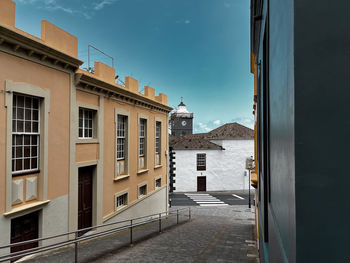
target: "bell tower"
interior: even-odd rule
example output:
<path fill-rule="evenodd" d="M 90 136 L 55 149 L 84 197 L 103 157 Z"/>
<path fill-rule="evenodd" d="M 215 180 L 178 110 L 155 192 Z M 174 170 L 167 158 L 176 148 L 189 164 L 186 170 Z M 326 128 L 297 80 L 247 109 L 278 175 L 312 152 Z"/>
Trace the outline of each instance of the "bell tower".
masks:
<path fill-rule="evenodd" d="M 187 110 L 186 106 L 183 102 L 183 98 L 181 96 L 181 101 L 177 109 L 173 114 L 172 112 L 170 119 L 171 131 L 171 135 L 177 136 L 181 136 L 189 134 L 193 134 L 193 113 L 191 113 Z"/>

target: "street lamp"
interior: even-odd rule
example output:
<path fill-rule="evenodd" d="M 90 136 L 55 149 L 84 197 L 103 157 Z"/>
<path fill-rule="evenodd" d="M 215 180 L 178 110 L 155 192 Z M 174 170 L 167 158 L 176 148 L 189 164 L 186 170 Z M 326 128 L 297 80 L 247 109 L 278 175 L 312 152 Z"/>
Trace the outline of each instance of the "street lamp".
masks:
<path fill-rule="evenodd" d="M 251 201 L 250 188 L 251 182 L 250 184 L 251 178 L 251 170 L 249 170 L 249 183 L 248 187 L 249 191 L 248 194 L 249 192 L 249 198 L 248 207 L 251 208 Z"/>
<path fill-rule="evenodd" d="M 250 193 L 251 177 L 251 170 L 254 169 L 254 160 L 252 156 L 250 156 L 250 157 L 246 159 L 246 168 L 249 172 L 249 178 L 248 187 L 249 191 L 248 192 L 249 194 L 248 201 L 249 199 L 248 203 L 248 207 L 251 208 L 251 197 Z"/>

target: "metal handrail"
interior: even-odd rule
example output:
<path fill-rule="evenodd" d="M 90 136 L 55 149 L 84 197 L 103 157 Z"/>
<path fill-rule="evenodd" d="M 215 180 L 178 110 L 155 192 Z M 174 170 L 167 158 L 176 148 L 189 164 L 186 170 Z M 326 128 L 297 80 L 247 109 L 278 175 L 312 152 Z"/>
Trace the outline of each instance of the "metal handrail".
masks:
<path fill-rule="evenodd" d="M 3 249 L 28 244 L 45 240 L 53 239 L 69 235 L 75 235 L 74 239 L 68 238 L 68 240 L 63 241 L 54 243 L 49 245 L 32 248 L 0 256 L 0 262 L 6 261 L 19 258 L 25 256 L 54 249 L 64 247 L 75 243 L 75 263 L 78 259 L 78 255 L 77 251 L 79 242 L 90 239 L 107 235 L 124 230 L 130 229 L 130 245 L 133 242 L 132 237 L 132 233 L 133 227 L 141 226 L 142 225 L 157 221 L 159 221 L 159 232 L 161 232 L 161 219 L 174 214 L 177 216 L 177 225 L 179 222 L 179 212 L 185 210 L 189 210 L 188 216 L 191 221 L 191 208 L 182 208 L 175 211 L 169 211 L 138 217 L 133 218 L 110 223 L 102 224 L 73 231 L 71 231 L 56 235 L 19 242 L 10 244 L 4 246 L 0 246 L 0 249 Z M 83 231 L 88 231 L 92 229 L 96 229 L 128 222 L 130 222 L 130 224 L 123 226 L 116 227 L 87 235 L 79 236 L 79 233 Z M 140 222 L 134 223 L 135 220 L 138 220 L 149 217 L 150 219 Z"/>
<path fill-rule="evenodd" d="M 31 240 L 14 243 L 3 246 L 0 246 L 0 249 L 21 245 L 27 244 L 35 242 L 43 241 L 44 240 L 56 238 L 68 235 L 75 234 L 81 232 L 89 231 L 89 230 L 112 225 L 129 222 L 130 220 L 134 220 L 133 221 L 148 217 L 154 216 L 158 216 L 159 214 L 160 213 L 155 213 L 157 214 L 154 214 L 138 217 L 125 220 L 119 221 L 103 224 L 98 225 L 85 228 L 67 232 L 60 234 L 46 237 L 42 238 L 33 239 Z M 161 212 L 164 213 L 168 213 L 170 214 L 172 212 Z"/>

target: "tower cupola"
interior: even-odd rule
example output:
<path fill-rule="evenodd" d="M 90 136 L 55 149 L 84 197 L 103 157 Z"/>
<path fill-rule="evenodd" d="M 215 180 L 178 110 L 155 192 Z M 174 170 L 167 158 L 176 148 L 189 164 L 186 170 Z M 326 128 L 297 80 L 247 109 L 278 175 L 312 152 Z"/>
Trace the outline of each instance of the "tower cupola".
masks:
<path fill-rule="evenodd" d="M 170 122 L 171 128 L 171 134 L 175 136 L 181 136 L 189 134 L 193 134 L 193 114 L 188 111 L 186 106 L 183 102 L 183 100 L 181 96 L 181 101 L 177 109 L 174 113 L 171 114 Z"/>

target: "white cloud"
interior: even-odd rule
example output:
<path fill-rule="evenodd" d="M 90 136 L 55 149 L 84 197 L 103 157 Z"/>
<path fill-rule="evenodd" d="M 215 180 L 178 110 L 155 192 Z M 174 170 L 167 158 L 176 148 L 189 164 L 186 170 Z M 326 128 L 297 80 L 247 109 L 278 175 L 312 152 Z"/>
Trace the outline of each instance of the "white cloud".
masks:
<path fill-rule="evenodd" d="M 197 123 L 194 124 L 194 132 L 197 133 L 204 133 L 209 132 L 214 129 L 218 127 L 221 123 L 221 120 L 216 120 L 212 121 L 209 121 L 206 123 L 201 122 Z"/>
<path fill-rule="evenodd" d="M 61 11 L 71 14 L 72 14 L 76 11 L 74 11 L 70 8 L 64 7 L 60 5 L 59 6 L 55 0 L 48 0 L 46 1 L 45 2 L 45 8 L 50 11 L 60 10 Z"/>
<path fill-rule="evenodd" d="M 237 117 L 232 119 L 231 122 L 236 122 L 240 124 L 250 128 L 253 129 L 254 127 L 254 118 L 253 116 L 251 117 Z"/>
<path fill-rule="evenodd" d="M 97 11 L 103 9 L 104 7 L 104 6 L 112 4 L 118 0 L 103 0 L 98 3 L 95 3 L 93 8 Z"/>
<path fill-rule="evenodd" d="M 37 8 L 46 9 L 44 10 L 53 11 L 58 10 L 71 14 L 77 13 L 81 13 L 83 12 L 73 10 L 72 8 L 66 7 L 63 6 L 58 3 L 57 0 L 18 0 L 19 3 L 26 4 L 35 4 Z"/>
<path fill-rule="evenodd" d="M 100 1 L 90 3 L 82 0 L 73 1 L 68 4 L 64 5 L 62 4 L 63 0 L 17 0 L 17 3 L 22 4 L 26 4 L 35 5 L 36 8 L 40 9 L 44 9 L 50 11 L 61 11 L 73 15 L 79 15 L 84 17 L 87 19 L 91 19 L 95 12 L 102 10 L 106 5 L 109 5 L 120 0 L 98 0 Z M 79 8 L 73 5 L 75 1 L 76 4 L 77 2 L 81 4 Z M 83 8 L 80 7 L 83 6 Z"/>
<path fill-rule="evenodd" d="M 37 0 L 18 0 L 19 3 L 28 4 L 33 4 L 39 1 Z"/>
<path fill-rule="evenodd" d="M 175 23 L 180 24 L 190 24 L 191 22 L 191 20 L 187 19 L 180 19 L 176 21 L 175 22 Z"/>
<path fill-rule="evenodd" d="M 232 119 L 228 121 L 218 119 L 216 120 L 212 120 L 205 122 L 197 122 L 199 123 L 194 122 L 194 133 L 204 133 L 209 132 L 225 124 L 226 123 L 231 123 L 236 122 L 242 125 L 252 129 L 254 128 L 254 118 L 252 117 L 248 117 L 242 116 L 244 117 L 237 117 Z"/>
<path fill-rule="evenodd" d="M 199 122 L 198 124 L 199 132 L 208 132 L 212 129 L 208 127 L 207 124 L 206 124 Z"/>

